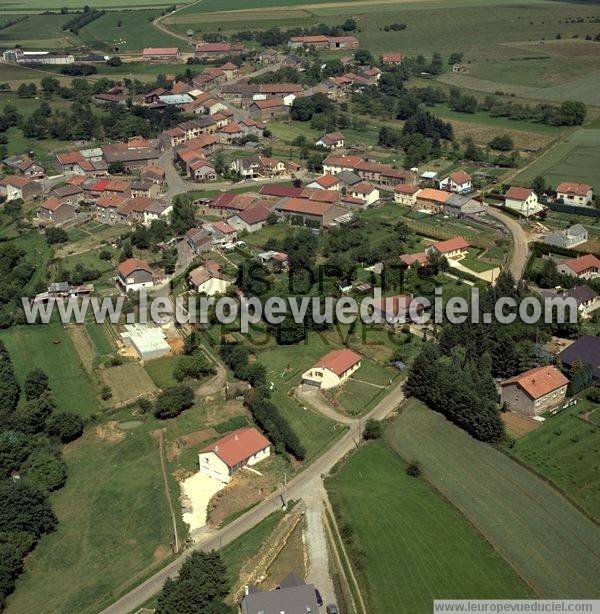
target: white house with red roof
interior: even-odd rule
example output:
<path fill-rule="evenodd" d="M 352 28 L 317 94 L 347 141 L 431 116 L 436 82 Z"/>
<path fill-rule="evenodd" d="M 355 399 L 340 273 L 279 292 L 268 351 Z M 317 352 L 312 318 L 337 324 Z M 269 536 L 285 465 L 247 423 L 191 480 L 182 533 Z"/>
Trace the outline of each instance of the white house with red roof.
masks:
<path fill-rule="evenodd" d="M 315 145 L 324 147 L 328 149 L 338 149 L 344 147 L 344 135 L 340 132 L 334 132 L 332 133 L 328 133 L 319 138 L 316 142 Z"/>
<path fill-rule="evenodd" d="M 199 472 L 228 484 L 236 471 L 246 466 L 252 466 L 269 457 L 270 455 L 271 442 L 267 439 L 254 426 L 236 430 L 201 450 L 199 454 Z"/>
<path fill-rule="evenodd" d="M 578 206 L 590 206 L 593 198 L 593 190 L 591 186 L 587 184 L 576 183 L 572 182 L 562 182 L 557 186 L 556 195 L 557 200 L 561 200 L 566 204 Z"/>
<path fill-rule="evenodd" d="M 302 374 L 302 382 L 323 389 L 329 389 L 338 386 L 348 380 L 361 366 L 362 357 L 355 352 L 347 348 L 333 350 L 320 359 L 315 365 Z"/>
<path fill-rule="evenodd" d="M 439 187 L 444 190 L 459 193 L 464 193 L 472 191 L 472 179 L 469 174 L 462 170 L 453 172 L 439 182 Z"/>
<path fill-rule="evenodd" d="M 537 195 L 532 189 L 515 186 L 511 186 L 505 194 L 505 206 L 521 214 L 526 217 L 537 214 L 543 210 L 544 206 L 539 203 Z"/>
<path fill-rule="evenodd" d="M 117 279 L 119 284 L 126 292 L 137 291 L 143 288 L 148 288 L 154 286 L 154 274 L 147 262 L 134 258 L 130 258 L 120 263 L 117 269 Z"/>
<path fill-rule="evenodd" d="M 230 224 L 226 221 L 220 220 L 210 224 L 209 231 L 212 234 L 214 243 L 228 243 L 237 240 L 237 230 Z"/>

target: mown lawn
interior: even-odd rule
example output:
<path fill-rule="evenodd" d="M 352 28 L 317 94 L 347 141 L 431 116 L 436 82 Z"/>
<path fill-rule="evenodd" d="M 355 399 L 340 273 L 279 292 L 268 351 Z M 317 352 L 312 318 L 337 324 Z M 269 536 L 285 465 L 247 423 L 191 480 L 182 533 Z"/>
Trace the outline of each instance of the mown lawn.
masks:
<path fill-rule="evenodd" d="M 430 488 L 424 480 L 407 476 L 405 462 L 382 441 L 365 445 L 351 456 L 325 483 L 336 514 L 352 527 L 356 544 L 366 555 L 364 564 L 355 568 L 369 612 L 422 613 L 431 611 L 433 599 L 502 598 L 527 598 L 532 595 L 528 588 L 460 513 Z"/>
<path fill-rule="evenodd" d="M 58 321 L 47 324 L 18 326 L 0 331 L 0 338 L 5 344 L 11 357 L 18 379 L 22 382 L 30 370 L 37 367 L 43 370 L 49 377 L 51 389 L 59 411 L 69 411 L 85 416 L 102 411 L 96 396 L 96 391 L 88 375 L 81 364 L 78 354 L 68 333 Z"/>
<path fill-rule="evenodd" d="M 477 441 L 440 415 L 412 398 L 401 407 L 400 414 L 386 432 L 386 440 L 404 459 L 422 462 L 425 477 L 434 487 L 468 518 L 480 533 L 485 536 L 521 576 L 527 580 L 541 598 L 598 598 L 597 571 L 600 567 L 600 533 L 598 527 L 550 485 L 493 447 Z"/>
<path fill-rule="evenodd" d="M 293 391 L 300 382 L 301 374 L 335 346 L 326 345 L 318 335 L 310 334 L 307 343 L 283 346 L 272 346 L 256 353 L 257 360 L 267 368 L 267 383 L 273 383 L 272 399 L 299 438 L 306 451 L 306 460 L 310 460 L 316 456 L 335 438 L 343 431 L 341 426 L 311 408 L 303 408 L 292 395 Z"/>
<path fill-rule="evenodd" d="M 158 443 L 148 432 L 149 426 L 144 425 L 125 434 L 121 441 L 115 442 L 99 439 L 93 427 L 81 439 L 66 447 L 65 454 L 69 475 L 65 487 L 50 497 L 59 522 L 56 532 L 44 538 L 27 559 L 25 570 L 9 603 L 8 612 L 97 612 L 123 587 L 127 586 L 150 566 L 170 556 L 171 522 L 162 481 Z"/>
<path fill-rule="evenodd" d="M 596 410 L 597 415 L 599 406 L 587 400 L 584 400 L 554 416 L 547 417 L 546 421 L 536 430 L 517 440 L 515 446 L 511 451 L 520 461 L 528 465 L 554 483 L 571 497 L 596 519 L 600 519 L 600 420 L 596 425 L 580 418 L 580 414 Z"/>
<path fill-rule="evenodd" d="M 176 385 L 178 382 L 174 379 L 173 374 L 174 367 L 176 366 L 178 358 L 173 356 L 166 356 L 145 362 L 144 367 L 157 387 L 161 388 L 165 388 Z"/>

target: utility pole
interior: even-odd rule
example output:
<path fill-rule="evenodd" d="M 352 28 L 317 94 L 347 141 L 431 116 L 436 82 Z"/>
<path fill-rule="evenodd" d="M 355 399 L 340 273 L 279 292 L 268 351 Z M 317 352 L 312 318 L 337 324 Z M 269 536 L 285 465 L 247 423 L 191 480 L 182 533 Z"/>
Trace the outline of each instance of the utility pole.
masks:
<path fill-rule="evenodd" d="M 286 510 L 287 508 L 287 471 L 285 471 L 284 474 L 284 486 L 283 505 L 283 509 Z"/>

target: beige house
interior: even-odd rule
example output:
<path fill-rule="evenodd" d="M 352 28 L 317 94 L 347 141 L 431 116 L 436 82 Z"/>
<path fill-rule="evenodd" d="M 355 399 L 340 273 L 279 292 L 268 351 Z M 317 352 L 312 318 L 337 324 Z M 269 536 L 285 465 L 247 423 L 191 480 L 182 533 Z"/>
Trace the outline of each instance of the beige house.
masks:
<path fill-rule="evenodd" d="M 196 292 L 211 296 L 219 294 L 225 294 L 230 283 L 222 274 L 222 267 L 217 263 L 213 261 L 208 261 L 204 264 L 194 269 L 189 273 L 188 278 L 189 284 L 194 288 Z"/>
<path fill-rule="evenodd" d="M 558 406 L 565 400 L 567 388 L 569 381 L 556 367 L 549 365 L 535 368 L 509 379 L 501 383 L 501 404 L 508 410 L 532 417 L 548 411 Z"/>
<path fill-rule="evenodd" d="M 270 456 L 270 449 L 271 443 L 253 426 L 236 430 L 203 449 L 199 454 L 199 472 L 226 483 L 230 482 L 234 472 L 245 466 L 252 466 Z"/>
<path fill-rule="evenodd" d="M 322 358 L 312 367 L 301 375 L 303 383 L 315 386 L 324 389 L 328 389 L 338 386 L 346 381 L 360 368 L 362 357 L 358 354 L 349 349 L 345 348 L 331 351 Z"/>
<path fill-rule="evenodd" d="M 447 240 L 434 243 L 426 250 L 426 253 L 430 253 L 435 252 L 448 258 L 456 260 L 465 256 L 468 252 L 470 245 L 463 237 L 457 237 Z"/>
<path fill-rule="evenodd" d="M 398 204 L 409 206 L 415 206 L 417 202 L 417 194 L 420 188 L 413 184 L 399 184 L 394 189 L 394 202 Z"/>

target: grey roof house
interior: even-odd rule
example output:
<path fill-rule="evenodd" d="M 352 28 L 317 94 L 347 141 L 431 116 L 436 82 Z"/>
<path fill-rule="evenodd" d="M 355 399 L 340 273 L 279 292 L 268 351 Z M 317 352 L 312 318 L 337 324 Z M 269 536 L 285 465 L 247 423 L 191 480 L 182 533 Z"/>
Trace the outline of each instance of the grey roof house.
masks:
<path fill-rule="evenodd" d="M 472 198 L 467 197 L 453 192 L 445 201 L 443 205 L 444 214 L 459 217 L 470 217 L 482 215 L 486 212 L 486 208 L 483 204 Z"/>
<path fill-rule="evenodd" d="M 588 231 L 580 224 L 576 224 L 563 231 L 555 231 L 545 236 L 544 241 L 546 244 L 566 248 L 571 248 L 582 244 L 588 241 Z"/>
<path fill-rule="evenodd" d="M 255 587 L 250 587 L 240 603 L 242 614 L 316 614 L 320 611 L 316 600 L 315 588 L 313 584 L 306 584 L 296 573 L 292 572 L 286 576 L 277 589 L 265 592 Z"/>
<path fill-rule="evenodd" d="M 576 361 L 580 361 L 583 366 L 588 365 L 592 365 L 594 380 L 598 385 L 600 382 L 600 337 L 589 335 L 584 335 L 562 351 L 559 356 L 563 364 L 570 368 Z"/>

